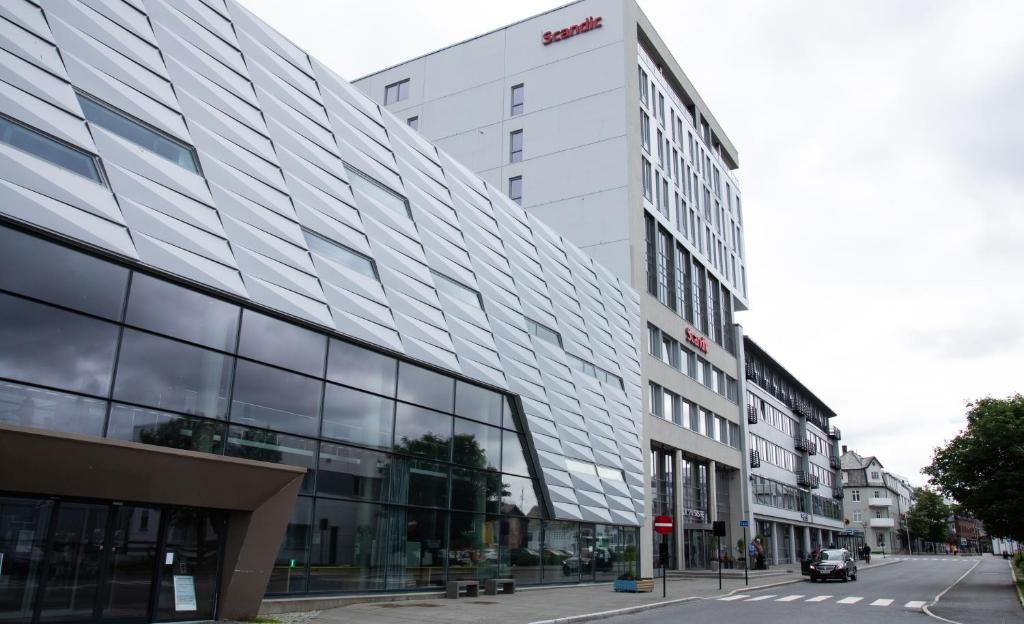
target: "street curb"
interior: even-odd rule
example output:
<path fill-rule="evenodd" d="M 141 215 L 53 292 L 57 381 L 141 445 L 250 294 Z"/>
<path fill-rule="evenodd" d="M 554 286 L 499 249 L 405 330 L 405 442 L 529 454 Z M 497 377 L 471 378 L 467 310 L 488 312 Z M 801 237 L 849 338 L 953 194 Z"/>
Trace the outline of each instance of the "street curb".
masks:
<path fill-rule="evenodd" d="M 698 600 L 708 600 L 731 596 L 741 592 L 755 591 L 802 582 L 806 580 L 801 574 L 798 578 L 761 585 L 748 587 L 738 588 L 727 593 L 713 596 L 693 596 L 635 606 L 600 612 L 567 616 L 560 618 L 530 622 L 530 624 L 573 624 L 610 618 L 622 615 L 627 615 Z M 870 569 L 901 563 L 903 561 L 889 561 L 872 565 Z"/>
<path fill-rule="evenodd" d="M 949 624 L 960 624 L 960 623 L 942 617 L 931 612 L 930 607 L 934 606 L 940 601 L 943 596 L 957 585 L 980 565 L 981 561 L 979 559 L 974 565 L 949 586 L 941 592 L 928 604 L 924 605 L 921 609 L 928 616 Z"/>
<path fill-rule="evenodd" d="M 1015 568 L 1012 560 L 1007 562 L 1011 571 L 1011 577 L 1014 581 L 1014 585 L 1018 595 L 1018 599 L 1023 609 L 1024 607 L 1024 590 L 1018 582 L 1018 580 L 1024 580 L 1024 575 L 1018 578 L 1017 570 Z"/>

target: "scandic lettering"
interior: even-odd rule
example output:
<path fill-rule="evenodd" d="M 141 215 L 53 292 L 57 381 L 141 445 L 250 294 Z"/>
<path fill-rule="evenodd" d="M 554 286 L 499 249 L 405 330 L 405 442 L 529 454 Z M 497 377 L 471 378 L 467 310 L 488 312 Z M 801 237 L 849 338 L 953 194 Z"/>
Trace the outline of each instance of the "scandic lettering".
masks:
<path fill-rule="evenodd" d="M 543 32 L 542 39 L 544 45 L 548 45 L 556 41 L 560 41 L 575 35 L 584 33 L 602 26 L 602 16 L 592 17 L 586 18 L 583 22 L 566 27 L 559 30 L 549 31 Z"/>
<path fill-rule="evenodd" d="M 700 336 L 690 328 L 686 328 L 686 338 L 688 342 L 699 348 L 702 352 L 707 353 L 708 349 L 706 338 Z"/>

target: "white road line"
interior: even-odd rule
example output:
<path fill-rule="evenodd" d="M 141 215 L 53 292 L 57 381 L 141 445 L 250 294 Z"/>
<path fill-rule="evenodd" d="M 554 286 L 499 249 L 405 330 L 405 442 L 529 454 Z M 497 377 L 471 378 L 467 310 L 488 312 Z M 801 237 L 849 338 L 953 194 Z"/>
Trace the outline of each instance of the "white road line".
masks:
<path fill-rule="evenodd" d="M 918 609 L 922 607 L 926 604 L 926 601 L 908 601 L 904 606 L 904 608 Z"/>
<path fill-rule="evenodd" d="M 749 597 L 749 595 L 741 594 L 730 596 L 719 598 L 717 599 L 723 601 L 733 601 L 738 600 Z"/>
<path fill-rule="evenodd" d="M 870 606 L 880 606 L 885 607 L 890 605 L 895 601 L 892 599 L 878 599 L 871 603 L 870 602 Z"/>
<path fill-rule="evenodd" d="M 761 601 L 776 597 L 778 595 L 763 595 L 747 599 L 746 601 Z"/>
<path fill-rule="evenodd" d="M 804 597 L 804 595 L 791 595 L 775 600 L 778 602 L 791 602 L 799 599 Z"/>
<path fill-rule="evenodd" d="M 806 602 L 822 602 L 833 597 L 830 595 L 822 595 L 820 596 L 816 596 L 805 601 Z"/>
<path fill-rule="evenodd" d="M 851 596 L 837 601 L 837 604 L 854 604 L 863 600 L 863 597 Z"/>

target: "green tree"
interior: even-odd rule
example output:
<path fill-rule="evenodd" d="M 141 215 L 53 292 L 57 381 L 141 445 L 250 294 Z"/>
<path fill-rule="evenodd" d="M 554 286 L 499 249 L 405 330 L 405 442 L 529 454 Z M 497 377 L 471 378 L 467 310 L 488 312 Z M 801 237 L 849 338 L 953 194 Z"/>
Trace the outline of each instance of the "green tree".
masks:
<path fill-rule="evenodd" d="M 918 488 L 915 492 L 913 505 L 907 515 L 907 525 L 910 530 L 911 538 L 918 538 L 932 542 L 945 542 L 948 535 L 948 521 L 951 511 L 949 507 L 938 493 L 928 488 Z"/>
<path fill-rule="evenodd" d="M 988 534 L 1024 540 L 1024 396 L 1019 394 L 1005 399 L 984 398 L 968 405 L 967 427 L 944 447 L 936 449 L 931 465 L 922 470 L 943 493 L 956 500 L 964 511 L 973 515 L 984 523 Z"/>

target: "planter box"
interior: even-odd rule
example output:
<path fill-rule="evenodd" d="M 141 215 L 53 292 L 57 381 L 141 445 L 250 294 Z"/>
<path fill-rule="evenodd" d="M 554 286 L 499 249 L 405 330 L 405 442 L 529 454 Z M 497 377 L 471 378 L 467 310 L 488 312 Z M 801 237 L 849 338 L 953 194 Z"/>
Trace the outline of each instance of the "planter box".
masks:
<path fill-rule="evenodd" d="M 654 588 L 654 579 L 651 578 L 636 580 L 615 580 L 613 584 L 613 590 L 617 592 L 624 592 L 637 593 L 652 592 Z"/>

